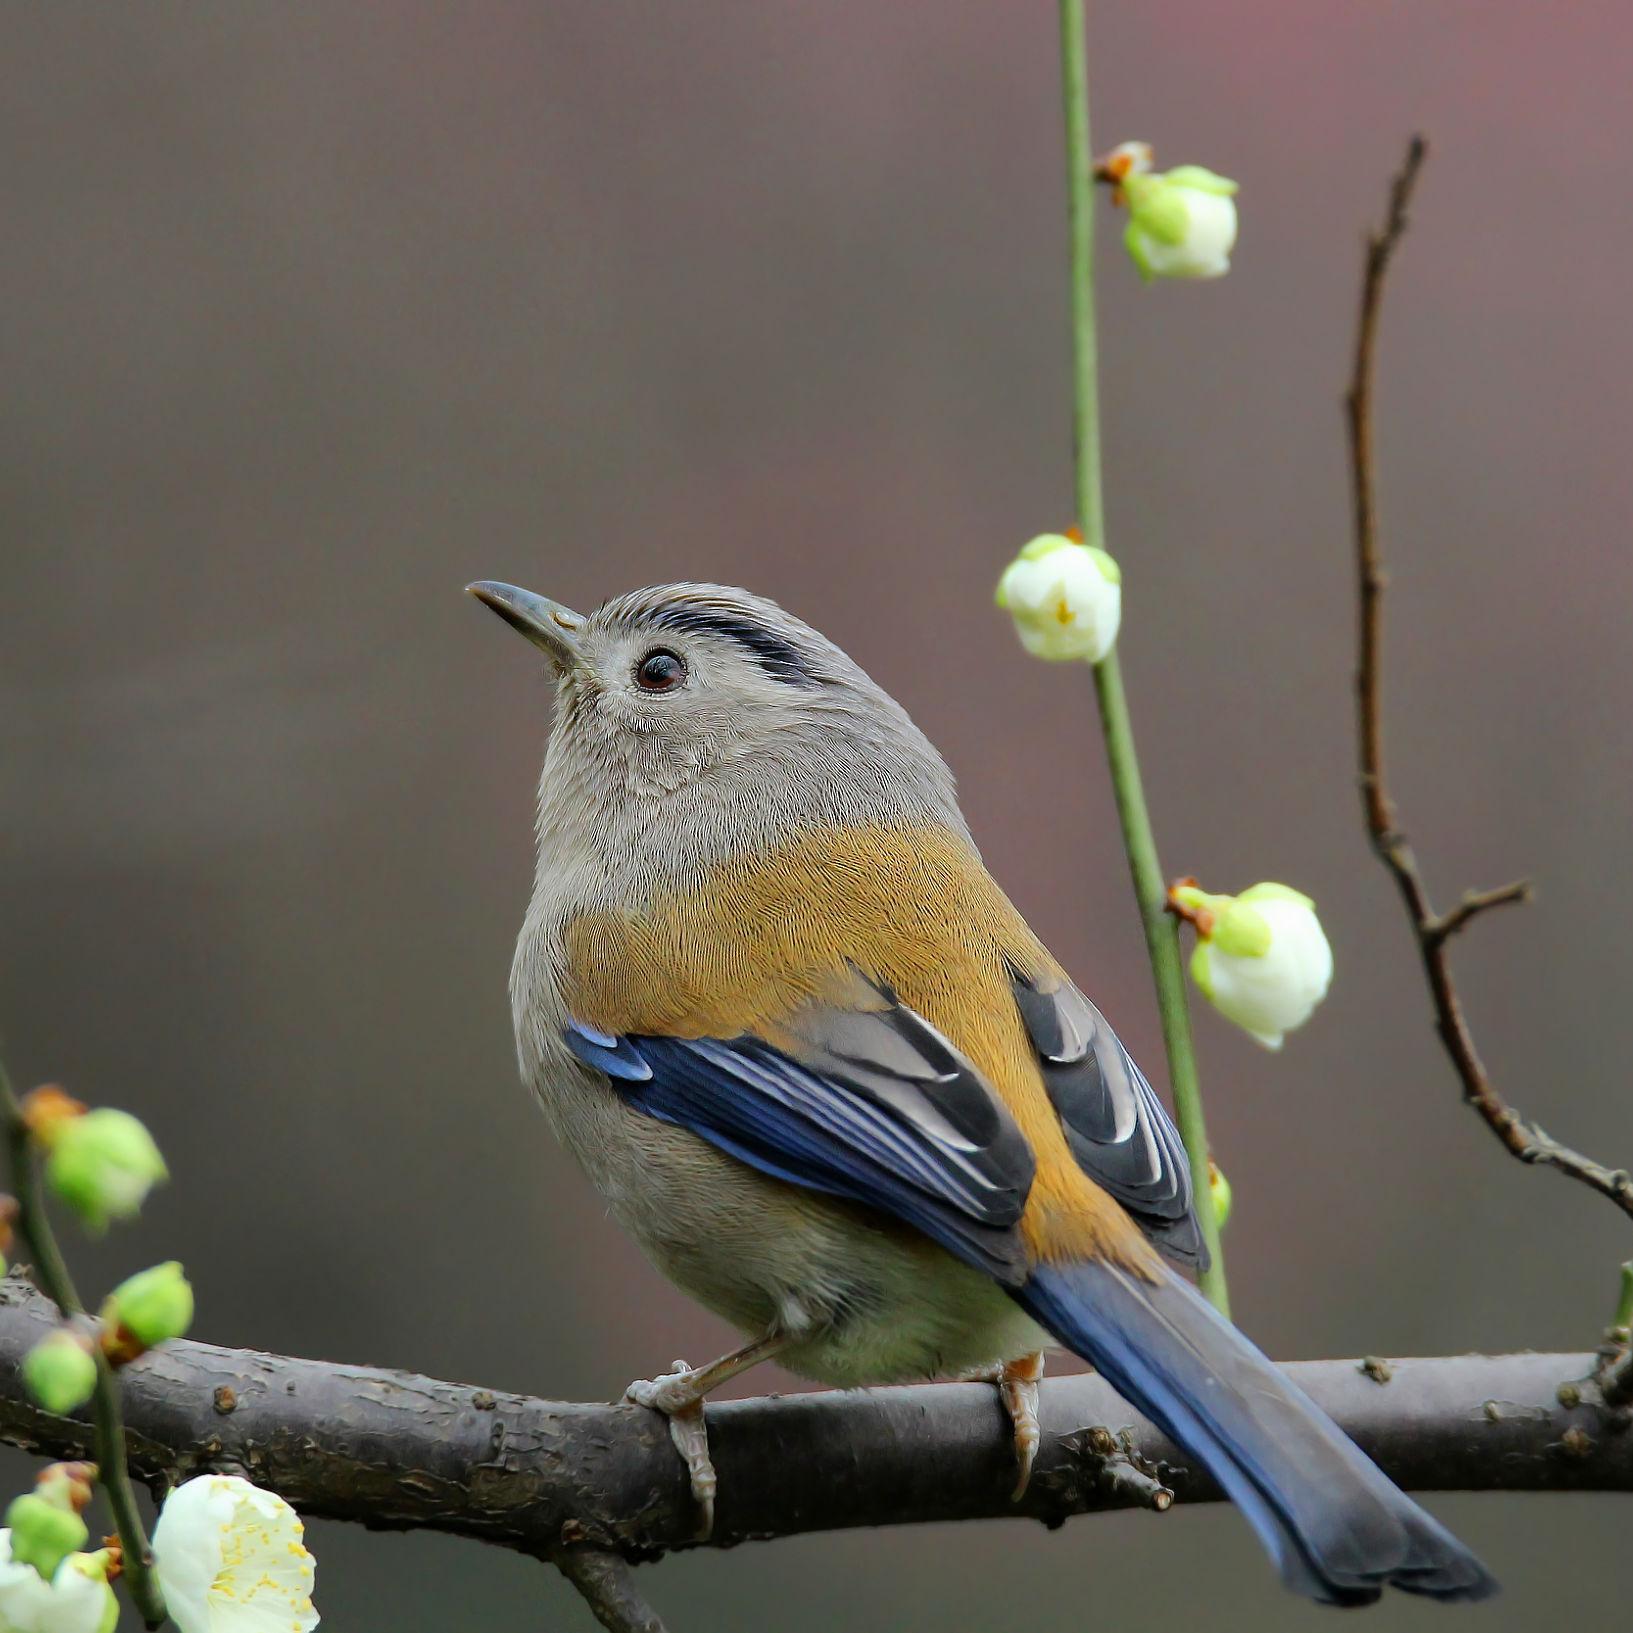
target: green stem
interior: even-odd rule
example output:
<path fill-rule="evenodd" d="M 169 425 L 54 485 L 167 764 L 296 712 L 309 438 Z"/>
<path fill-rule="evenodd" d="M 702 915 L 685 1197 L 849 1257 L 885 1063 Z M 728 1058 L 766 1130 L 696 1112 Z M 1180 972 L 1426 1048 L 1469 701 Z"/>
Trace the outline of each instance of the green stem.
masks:
<path fill-rule="evenodd" d="M 133 1603 L 149 1629 L 161 1627 L 168 1615 L 154 1568 L 151 1549 L 130 1480 L 118 1385 L 111 1365 L 99 1347 L 95 1351 L 97 1378 L 93 1399 L 98 1469 L 121 1543 L 124 1577 Z M 43 1288 L 65 1316 L 83 1315 L 84 1307 L 57 1242 L 41 1195 L 33 1143 L 5 1063 L 0 1059 L 0 1118 L 4 1119 L 19 1213 L 18 1225 Z"/>
<path fill-rule="evenodd" d="M 1620 1291 L 1613 1326 L 1622 1329 L 1633 1329 L 1633 1260 L 1622 1264 L 1620 1272 Z"/>
<path fill-rule="evenodd" d="M 1166 910 L 1167 891 L 1149 819 L 1116 649 L 1093 669 L 1113 791 L 1153 973 L 1178 1127 L 1189 1154 L 1197 1218 L 1212 1263 L 1200 1276 L 1201 1289 L 1222 1313 L 1229 1315 L 1227 1282 L 1208 1173 L 1208 1145 L 1187 1006 L 1177 926 Z M 1101 468 L 1093 262 L 1094 232 L 1093 163 L 1089 129 L 1084 0 L 1060 0 L 1063 91 L 1066 129 L 1072 315 L 1076 502 L 1084 543 L 1106 548 Z"/>

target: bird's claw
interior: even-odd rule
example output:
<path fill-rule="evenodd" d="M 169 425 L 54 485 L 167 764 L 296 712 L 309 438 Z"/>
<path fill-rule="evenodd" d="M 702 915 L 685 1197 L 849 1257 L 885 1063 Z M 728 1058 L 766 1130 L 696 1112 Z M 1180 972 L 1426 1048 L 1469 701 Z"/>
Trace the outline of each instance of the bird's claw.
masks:
<path fill-rule="evenodd" d="M 1031 1357 L 1007 1369 L 999 1384 L 1005 1407 L 1013 1424 L 1017 1469 L 1017 1482 L 1011 1494 L 1011 1501 L 1019 1501 L 1027 1489 L 1041 1440 L 1041 1428 L 1039 1418 L 1039 1385 L 1043 1368 L 1042 1357 Z"/>
<path fill-rule="evenodd" d="M 685 1360 L 675 1360 L 667 1373 L 654 1380 L 635 1380 L 627 1386 L 623 1398 L 625 1402 L 641 1405 L 668 1415 L 681 1411 L 698 1400 L 693 1370 Z"/>
<path fill-rule="evenodd" d="M 684 1360 L 676 1360 L 669 1372 L 653 1380 L 636 1380 L 627 1387 L 623 1400 L 660 1412 L 667 1420 L 671 1439 L 686 1464 L 691 1490 L 700 1511 L 699 1540 L 707 1539 L 712 1534 L 718 1481 L 710 1455 L 702 1399 L 696 1391 L 696 1375 Z"/>
<path fill-rule="evenodd" d="M 1012 1426 L 1017 1467 L 1017 1482 L 1011 1494 L 1011 1501 L 1019 1501 L 1027 1489 L 1041 1440 L 1039 1413 L 1039 1386 L 1044 1370 L 1044 1360 L 1041 1353 L 969 1374 L 971 1381 L 989 1382 L 998 1386 L 1001 1399 Z"/>

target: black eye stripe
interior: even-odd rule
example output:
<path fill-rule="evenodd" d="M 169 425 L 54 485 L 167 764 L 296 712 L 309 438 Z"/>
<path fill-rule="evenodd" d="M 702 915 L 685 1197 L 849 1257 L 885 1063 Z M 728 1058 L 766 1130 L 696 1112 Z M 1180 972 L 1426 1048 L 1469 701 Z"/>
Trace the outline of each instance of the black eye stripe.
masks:
<path fill-rule="evenodd" d="M 716 635 L 736 641 L 750 652 L 763 670 L 779 682 L 803 687 L 816 687 L 819 682 L 796 647 L 781 636 L 745 618 L 731 613 L 698 606 L 671 606 L 662 608 L 649 618 L 652 625 L 683 631 Z"/>

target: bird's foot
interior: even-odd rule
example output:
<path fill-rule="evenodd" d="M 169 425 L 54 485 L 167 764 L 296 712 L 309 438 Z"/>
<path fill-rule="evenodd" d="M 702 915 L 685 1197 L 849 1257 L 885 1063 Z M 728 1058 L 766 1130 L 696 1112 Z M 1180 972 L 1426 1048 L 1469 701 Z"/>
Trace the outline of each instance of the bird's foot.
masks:
<path fill-rule="evenodd" d="M 1018 1501 L 1026 1491 L 1041 1442 L 1041 1428 L 1039 1418 L 1040 1383 L 1044 1373 L 1044 1355 L 1040 1352 L 1005 1365 L 998 1386 L 1013 1425 L 1017 1463 L 1017 1482 L 1012 1492 L 1012 1501 Z"/>
<path fill-rule="evenodd" d="M 654 1380 L 636 1380 L 625 1389 L 624 1400 L 662 1413 L 667 1419 L 672 1441 L 686 1464 L 692 1492 L 700 1511 L 699 1540 L 707 1540 L 713 1531 L 718 1480 L 710 1455 L 703 1403 L 705 1396 L 714 1388 L 784 1349 L 790 1340 L 782 1333 L 774 1330 L 703 1368 L 691 1369 L 684 1360 L 676 1360 L 668 1373 Z"/>
<path fill-rule="evenodd" d="M 1017 1482 L 1011 1494 L 1011 1501 L 1018 1501 L 1026 1491 L 1041 1442 L 1039 1415 L 1039 1385 L 1044 1373 L 1044 1355 L 1040 1352 L 972 1374 L 972 1380 L 995 1383 L 1013 1428 L 1017 1470 Z"/>
<path fill-rule="evenodd" d="M 626 1388 L 623 1400 L 660 1412 L 667 1420 L 671 1439 L 686 1464 L 692 1493 L 700 1512 L 699 1540 L 707 1539 L 712 1533 L 718 1480 L 710 1455 L 702 1395 L 706 1392 L 705 1374 L 713 1369 L 692 1370 L 684 1360 L 676 1360 L 668 1373 L 654 1380 L 636 1380 Z"/>

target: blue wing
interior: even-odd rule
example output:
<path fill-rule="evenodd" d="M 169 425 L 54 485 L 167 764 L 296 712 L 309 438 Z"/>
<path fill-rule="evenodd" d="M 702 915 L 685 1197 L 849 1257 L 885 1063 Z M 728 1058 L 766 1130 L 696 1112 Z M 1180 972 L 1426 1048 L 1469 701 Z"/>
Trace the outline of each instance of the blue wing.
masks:
<path fill-rule="evenodd" d="M 880 1209 L 913 1226 L 960 1258 L 1012 1286 L 1023 1283 L 1028 1269 L 1017 1229 L 1035 1171 L 1032 1152 L 1006 1108 L 970 1064 L 942 1035 L 887 991 L 852 972 L 867 990 L 860 1007 L 813 1006 L 790 1023 L 789 1034 L 802 1059 L 749 1034 L 730 1039 L 616 1036 L 575 1021 L 564 1030 L 564 1040 L 582 1062 L 605 1073 L 624 1100 L 648 1115 L 684 1127 L 754 1168 L 788 1182 Z"/>
<path fill-rule="evenodd" d="M 1165 1108 L 1098 1009 L 1067 980 L 1031 977 L 1010 966 L 1015 999 L 1039 1060 L 1043 1080 L 1078 1165 L 1122 1204 L 1160 1250 L 1181 1264 L 1206 1265 L 1207 1254 L 1194 1213 L 1190 1171 L 1186 1150 Z"/>

